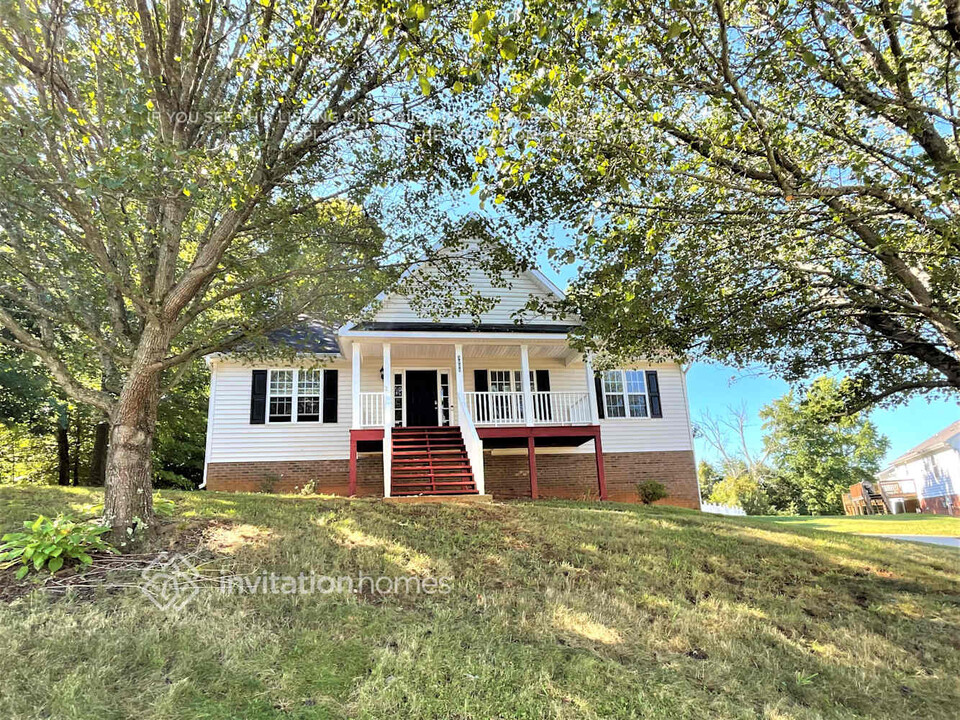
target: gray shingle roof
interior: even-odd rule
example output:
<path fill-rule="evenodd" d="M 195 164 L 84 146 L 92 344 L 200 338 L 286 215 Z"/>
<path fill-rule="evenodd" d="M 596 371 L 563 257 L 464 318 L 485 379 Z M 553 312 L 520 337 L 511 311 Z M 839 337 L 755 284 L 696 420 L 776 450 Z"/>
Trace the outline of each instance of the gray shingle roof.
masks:
<path fill-rule="evenodd" d="M 288 345 L 298 352 L 307 353 L 340 353 L 340 348 L 338 343 L 335 329 L 331 326 L 306 316 L 301 316 L 296 322 L 284 327 L 268 332 L 266 337 L 273 343 Z"/>

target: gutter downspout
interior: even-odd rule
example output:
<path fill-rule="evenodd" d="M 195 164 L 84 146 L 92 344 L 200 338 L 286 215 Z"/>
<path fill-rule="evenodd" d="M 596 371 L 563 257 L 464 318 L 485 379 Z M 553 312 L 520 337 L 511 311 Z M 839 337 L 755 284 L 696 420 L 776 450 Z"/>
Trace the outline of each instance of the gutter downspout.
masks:
<path fill-rule="evenodd" d="M 214 409 L 215 405 L 217 376 L 216 367 L 214 359 L 207 357 L 205 359 L 211 374 L 210 394 L 209 392 L 205 448 L 203 474 L 202 482 L 198 489 L 205 489 L 207 484 L 207 475 L 210 453 L 211 455 L 213 430 L 214 424 Z"/>

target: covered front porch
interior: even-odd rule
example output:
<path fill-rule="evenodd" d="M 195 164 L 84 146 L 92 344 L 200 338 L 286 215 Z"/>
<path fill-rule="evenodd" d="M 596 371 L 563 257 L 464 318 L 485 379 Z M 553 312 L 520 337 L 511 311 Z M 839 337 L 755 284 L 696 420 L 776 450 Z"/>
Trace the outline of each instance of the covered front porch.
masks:
<path fill-rule="evenodd" d="M 492 448 L 527 447 L 531 497 L 537 497 L 536 446 L 577 446 L 594 441 L 599 498 L 606 499 L 601 441 L 594 376 L 590 363 L 568 345 L 565 334 L 502 332 L 503 337 L 467 333 L 451 337 L 451 333 L 427 333 L 434 337 L 383 336 L 353 331 L 348 351 L 352 361 L 350 463 L 350 493 L 355 491 L 358 452 L 383 452 L 384 497 L 405 493 L 429 494 L 454 493 L 459 485 L 481 495 L 485 493 L 483 452 Z M 434 462 L 421 462 L 423 484 L 398 481 L 412 477 L 408 470 L 416 451 L 410 443 L 411 429 L 429 446 L 433 428 L 459 429 L 465 462 L 454 472 L 438 472 Z M 471 478 L 459 475 L 469 469 Z M 398 443 L 405 445 L 397 454 Z"/>

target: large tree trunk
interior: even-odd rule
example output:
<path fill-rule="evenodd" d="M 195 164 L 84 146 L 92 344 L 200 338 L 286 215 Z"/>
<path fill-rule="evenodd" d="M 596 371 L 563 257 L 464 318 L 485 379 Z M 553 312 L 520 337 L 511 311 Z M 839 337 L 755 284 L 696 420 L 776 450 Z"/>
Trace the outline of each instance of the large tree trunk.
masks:
<path fill-rule="evenodd" d="M 70 483 L 70 461 L 69 442 L 68 427 L 64 425 L 63 419 L 57 425 L 56 433 L 58 452 L 58 484 L 62 486 L 68 486 Z"/>
<path fill-rule="evenodd" d="M 95 434 L 88 477 L 88 485 L 93 486 L 103 486 L 105 482 L 105 478 L 110 431 L 110 424 L 106 421 L 100 421 L 95 428 Z"/>
<path fill-rule="evenodd" d="M 148 529 L 153 522 L 151 456 L 155 430 L 157 406 L 159 395 L 159 377 L 155 373 L 148 376 L 128 379 L 112 417 L 107 458 L 105 500 L 105 518 L 112 528 L 112 540 L 122 549 L 129 549 L 134 535 Z"/>
<path fill-rule="evenodd" d="M 135 359 L 124 381 L 116 405 L 112 411 L 105 485 L 105 518 L 112 528 L 112 540 L 120 548 L 128 551 L 142 531 L 148 531 L 154 521 L 152 499 L 152 448 L 154 439 L 160 390 L 161 373 L 158 366 L 168 347 L 169 341 L 159 324 L 149 324 L 144 329 Z"/>

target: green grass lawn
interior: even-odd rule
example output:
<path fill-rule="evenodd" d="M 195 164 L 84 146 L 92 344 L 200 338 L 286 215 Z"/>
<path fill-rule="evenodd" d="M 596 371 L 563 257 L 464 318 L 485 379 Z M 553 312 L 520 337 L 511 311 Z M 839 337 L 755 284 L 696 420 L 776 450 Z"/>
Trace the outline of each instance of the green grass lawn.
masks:
<path fill-rule="evenodd" d="M 899 514 L 899 515 L 865 516 L 774 516 L 752 519 L 764 522 L 769 522 L 786 527 L 799 527 L 845 533 L 914 535 L 928 535 L 960 537 L 960 518 L 936 515 Z"/>
<path fill-rule="evenodd" d="M 671 508 L 546 501 L 468 506 L 387 503 L 243 494 L 163 493 L 177 501 L 177 522 L 195 529 L 207 520 L 206 541 L 233 572 L 317 573 L 338 576 L 446 576 L 453 579 L 450 594 L 225 595 L 208 588 L 180 613 L 160 612 L 135 587 L 74 600 L 35 592 L 0 606 L 0 718 L 478 718 L 872 718 L 956 718 L 960 695 L 960 558 L 953 550 L 813 530 L 803 526 L 705 515 Z M 97 496 L 85 490 L 0 488 L 0 529 L 10 530 L 31 513 L 79 507 Z"/>

